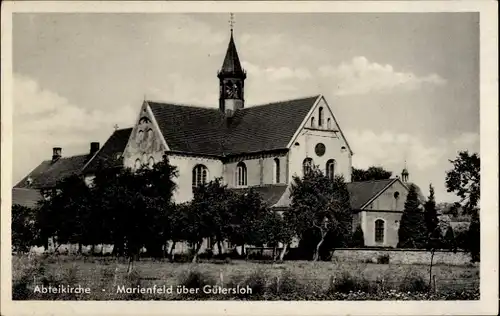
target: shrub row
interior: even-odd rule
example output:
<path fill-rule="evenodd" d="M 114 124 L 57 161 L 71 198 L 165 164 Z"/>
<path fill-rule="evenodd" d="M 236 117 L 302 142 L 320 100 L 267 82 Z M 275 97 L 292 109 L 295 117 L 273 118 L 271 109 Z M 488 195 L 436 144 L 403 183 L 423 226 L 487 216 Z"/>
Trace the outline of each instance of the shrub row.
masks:
<path fill-rule="evenodd" d="M 179 275 L 177 284 L 189 289 L 201 289 L 206 285 L 217 286 L 223 284 L 223 288 L 249 287 L 253 290 L 251 294 L 205 294 L 201 290 L 193 294 L 156 295 L 135 293 L 125 294 L 118 294 L 109 292 L 96 294 L 90 299 L 99 300 L 158 300 L 162 299 L 185 300 L 475 300 L 479 299 L 479 289 L 463 291 L 453 291 L 434 293 L 430 290 L 428 282 L 419 274 L 411 273 L 405 275 L 402 281 L 394 284 L 368 280 L 362 276 L 352 274 L 345 272 L 335 278 L 331 277 L 328 287 L 321 289 L 309 287 L 288 270 L 284 270 L 278 275 L 271 275 L 263 269 L 256 270 L 247 275 L 235 274 L 226 280 L 222 280 L 212 275 L 195 268 Z M 12 293 L 14 300 L 74 300 L 85 299 L 81 296 L 69 293 L 64 295 L 58 294 L 40 294 L 33 291 L 33 279 L 44 286 L 73 285 L 78 284 L 78 269 L 75 265 L 68 268 L 56 277 L 47 272 L 44 263 L 40 261 L 34 260 L 25 268 L 20 277 L 13 281 Z M 117 285 L 117 272 L 107 265 L 95 279 L 100 281 L 97 285 L 103 288 Z M 138 286 L 146 286 L 139 270 L 134 270 L 121 281 L 126 287 L 134 288 Z"/>

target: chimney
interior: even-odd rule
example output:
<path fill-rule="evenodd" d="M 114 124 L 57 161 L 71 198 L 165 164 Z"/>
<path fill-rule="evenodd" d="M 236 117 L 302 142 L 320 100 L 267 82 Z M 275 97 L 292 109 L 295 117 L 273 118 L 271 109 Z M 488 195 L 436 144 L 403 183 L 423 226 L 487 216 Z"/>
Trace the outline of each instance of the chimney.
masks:
<path fill-rule="evenodd" d="M 60 157 L 61 159 L 62 148 L 60 147 L 55 147 L 53 148 L 52 163 L 56 162 Z"/>
<path fill-rule="evenodd" d="M 99 151 L 100 145 L 100 143 L 98 142 L 91 142 L 90 145 L 90 155 L 91 157 L 95 155 L 94 154 L 98 151 Z"/>

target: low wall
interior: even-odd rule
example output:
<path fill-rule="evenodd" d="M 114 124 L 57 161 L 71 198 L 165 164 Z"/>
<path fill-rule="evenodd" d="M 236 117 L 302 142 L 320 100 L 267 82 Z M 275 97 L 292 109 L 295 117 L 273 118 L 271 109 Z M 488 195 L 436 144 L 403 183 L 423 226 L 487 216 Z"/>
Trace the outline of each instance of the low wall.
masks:
<path fill-rule="evenodd" d="M 409 249 L 335 249 L 332 260 L 362 262 L 370 262 L 377 263 L 377 257 L 388 254 L 390 263 L 399 264 L 430 264 L 431 255 L 430 251 Z M 469 254 L 461 251 L 455 253 L 448 251 L 435 251 L 433 260 L 434 264 L 463 265 L 469 263 L 471 259 Z"/>

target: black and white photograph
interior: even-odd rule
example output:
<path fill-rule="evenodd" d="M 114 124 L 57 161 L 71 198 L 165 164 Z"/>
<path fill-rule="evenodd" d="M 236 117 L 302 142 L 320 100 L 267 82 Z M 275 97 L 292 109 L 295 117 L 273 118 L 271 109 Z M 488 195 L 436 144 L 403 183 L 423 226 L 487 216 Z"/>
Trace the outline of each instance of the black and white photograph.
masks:
<path fill-rule="evenodd" d="M 2 258 L 2 299 L 10 302 L 9 316 L 24 304 L 56 304 L 60 301 L 106 301 L 108 314 L 144 314 L 148 307 L 124 307 L 119 301 L 146 301 L 157 304 L 213 302 L 221 305 L 211 311 L 199 304 L 197 313 L 226 312 L 225 304 L 268 302 L 329 302 L 323 313 L 343 313 L 334 305 L 355 302 L 343 314 L 374 314 L 382 311 L 405 314 L 446 313 L 493 314 L 498 314 L 498 95 L 497 56 L 485 40 L 497 45 L 497 32 L 485 37 L 485 29 L 498 22 L 495 15 L 485 24 L 485 11 L 496 11 L 497 4 L 489 1 L 464 2 L 470 6 L 462 10 L 450 2 L 450 11 L 397 9 L 364 11 L 356 3 L 324 2 L 325 10 L 318 3 L 310 9 L 298 6 L 289 11 L 259 2 L 243 5 L 231 2 L 168 4 L 128 3 L 84 2 L 29 6 L 30 1 L 2 6 L 2 46 Z M 255 313 L 249 306 L 229 305 L 232 313 Z M 420 304 L 421 308 L 395 307 L 401 302 Z M 273 314 L 273 308 L 262 305 L 259 311 Z M 287 304 L 290 316 L 300 312 Z M 159 313 L 175 312 L 159 306 Z M 301 304 L 304 314 L 313 312 Z M 72 314 L 85 310 L 65 309 Z M 493 67 L 483 68 L 488 59 Z"/>

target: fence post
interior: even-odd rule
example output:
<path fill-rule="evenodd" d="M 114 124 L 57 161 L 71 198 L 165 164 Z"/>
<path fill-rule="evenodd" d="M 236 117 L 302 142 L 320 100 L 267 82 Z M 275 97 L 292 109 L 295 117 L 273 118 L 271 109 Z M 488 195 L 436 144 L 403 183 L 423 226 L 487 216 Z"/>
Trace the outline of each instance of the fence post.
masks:
<path fill-rule="evenodd" d="M 436 282 L 436 275 L 433 275 L 433 285 L 434 293 L 437 293 Z"/>
<path fill-rule="evenodd" d="M 223 272 L 221 268 L 220 273 L 220 285 L 222 288 L 224 284 L 223 281 Z"/>
<path fill-rule="evenodd" d="M 279 284 L 280 279 L 278 275 L 276 278 L 276 290 L 277 294 L 279 294 L 279 290 L 280 282 Z"/>

